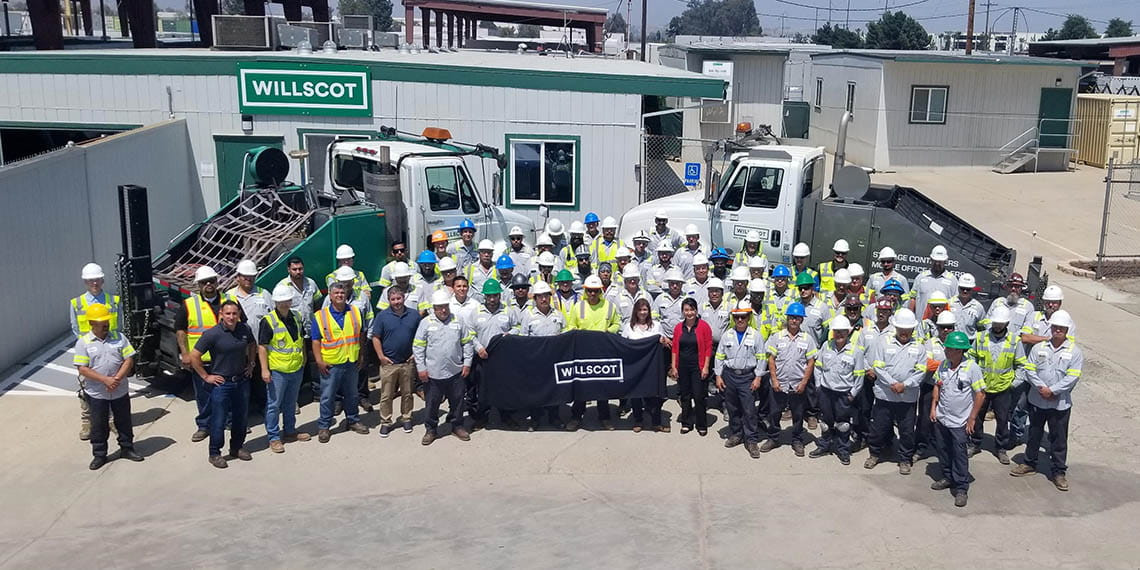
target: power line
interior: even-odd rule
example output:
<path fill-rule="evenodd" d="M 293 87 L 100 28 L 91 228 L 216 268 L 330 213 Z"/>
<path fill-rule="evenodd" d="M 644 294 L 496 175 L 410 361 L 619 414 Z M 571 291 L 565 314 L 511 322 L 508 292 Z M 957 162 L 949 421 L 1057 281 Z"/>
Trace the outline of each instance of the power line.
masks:
<path fill-rule="evenodd" d="M 778 18 L 784 17 L 788 19 L 804 21 L 813 21 L 815 18 L 809 17 L 795 16 L 758 12 L 757 15 L 761 17 Z M 959 14 L 953 14 L 918 17 L 911 18 L 917 21 L 935 20 L 939 19 L 965 17 L 968 13 L 961 13 Z M 879 22 L 881 19 L 852 19 L 851 22 L 858 23 Z"/>
<path fill-rule="evenodd" d="M 828 9 L 824 7 L 801 3 L 790 0 L 775 0 L 776 2 L 808 9 Z M 926 3 L 931 0 L 914 0 L 910 2 L 891 7 L 894 9 L 899 9 Z M 882 8 L 846 8 L 845 11 L 856 12 L 881 12 Z"/>

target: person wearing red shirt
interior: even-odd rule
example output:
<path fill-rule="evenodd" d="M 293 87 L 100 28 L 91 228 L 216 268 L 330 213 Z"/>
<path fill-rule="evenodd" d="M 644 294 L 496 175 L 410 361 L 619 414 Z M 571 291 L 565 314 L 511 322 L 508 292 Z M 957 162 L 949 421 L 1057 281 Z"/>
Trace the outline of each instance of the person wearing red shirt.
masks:
<path fill-rule="evenodd" d="M 712 335 L 710 326 L 700 318 L 696 301 L 687 297 L 682 303 L 683 320 L 674 329 L 672 348 L 672 360 L 670 375 L 677 380 L 679 389 L 681 434 L 691 432 L 695 423 L 699 435 L 703 436 L 707 435 L 706 397 L 712 352 Z"/>

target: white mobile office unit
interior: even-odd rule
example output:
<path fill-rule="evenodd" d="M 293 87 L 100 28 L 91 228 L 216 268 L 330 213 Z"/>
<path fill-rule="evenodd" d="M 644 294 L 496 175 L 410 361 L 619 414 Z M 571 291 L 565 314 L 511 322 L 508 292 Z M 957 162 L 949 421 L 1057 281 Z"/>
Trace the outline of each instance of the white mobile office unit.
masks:
<path fill-rule="evenodd" d="M 834 152 L 837 132 L 844 110 L 851 110 L 854 117 L 847 130 L 846 160 L 881 170 L 895 167 L 995 165 L 1015 150 L 1037 152 L 1039 170 L 1064 168 L 1070 153 L 1058 149 L 1072 148 L 1076 125 L 1074 120 L 1075 91 L 1085 63 L 1020 56 L 991 55 L 967 55 L 925 51 L 846 50 L 812 55 L 810 141 Z"/>
<path fill-rule="evenodd" d="M 456 140 L 498 147 L 508 158 L 503 172 L 504 204 L 537 217 L 540 203 L 564 220 L 581 217 L 587 210 L 616 217 L 638 203 L 636 172 L 640 157 L 640 138 L 644 99 L 658 96 L 722 98 L 724 81 L 684 71 L 632 61 L 467 51 L 443 54 L 347 51 L 304 55 L 287 52 L 225 52 L 189 49 L 24 52 L 0 53 L 0 136 L 7 129 L 48 131 L 55 129 L 114 132 L 173 118 L 186 119 L 206 211 L 211 212 L 238 192 L 246 150 L 263 144 L 308 151 L 308 158 L 291 161 L 290 179 L 323 186 L 325 149 L 336 136 L 369 138 L 384 126 L 418 134 L 427 126 L 447 128 Z M 471 172 L 489 187 L 493 173 L 472 165 Z M 124 171 L 121 183 L 131 183 L 130 171 Z"/>

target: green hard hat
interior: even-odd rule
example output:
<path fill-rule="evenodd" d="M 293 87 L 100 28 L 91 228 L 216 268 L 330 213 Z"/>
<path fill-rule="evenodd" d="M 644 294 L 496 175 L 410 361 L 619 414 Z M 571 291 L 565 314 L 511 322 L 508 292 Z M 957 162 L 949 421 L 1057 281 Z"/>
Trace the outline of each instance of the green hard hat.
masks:
<path fill-rule="evenodd" d="M 970 342 L 966 333 L 960 331 L 956 331 L 949 334 L 944 344 L 945 348 L 950 348 L 954 349 L 967 350 L 971 348 Z"/>
<path fill-rule="evenodd" d="M 556 282 L 573 281 L 574 277 L 570 271 L 566 269 L 561 269 L 557 274 L 554 281 Z"/>
<path fill-rule="evenodd" d="M 815 285 L 815 281 L 812 275 L 807 271 L 802 271 L 796 276 L 795 285 L 798 287 L 804 285 Z"/>
<path fill-rule="evenodd" d="M 490 279 L 485 281 L 481 291 L 483 295 L 498 294 L 502 294 L 502 287 L 498 280 Z"/>

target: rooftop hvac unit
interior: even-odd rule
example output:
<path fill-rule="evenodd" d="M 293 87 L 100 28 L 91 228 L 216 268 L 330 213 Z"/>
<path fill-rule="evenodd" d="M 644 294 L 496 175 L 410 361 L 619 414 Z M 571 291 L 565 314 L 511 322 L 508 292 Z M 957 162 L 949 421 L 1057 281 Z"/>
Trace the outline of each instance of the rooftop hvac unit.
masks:
<path fill-rule="evenodd" d="M 318 31 L 307 27 L 303 27 L 290 24 L 277 24 L 278 46 L 286 48 L 295 48 L 303 42 L 308 42 L 311 49 L 319 49 L 322 44 L 319 40 L 319 36 Z"/>
<path fill-rule="evenodd" d="M 368 38 L 369 32 L 363 29 L 355 29 L 337 28 L 337 45 L 344 48 L 367 49 L 369 46 Z"/>
<path fill-rule="evenodd" d="M 289 22 L 289 25 L 294 26 L 308 28 L 316 31 L 318 35 L 317 42 L 312 44 L 314 49 L 319 49 L 326 41 L 333 40 L 337 37 L 335 32 L 336 24 L 331 22 L 316 22 L 305 21 L 301 22 Z"/>
<path fill-rule="evenodd" d="M 373 30 L 373 17 L 369 15 L 342 15 L 342 27 L 350 29 Z"/>
<path fill-rule="evenodd" d="M 382 48 L 386 47 L 391 48 L 397 48 L 402 41 L 403 34 L 400 32 L 375 32 L 373 36 L 373 43 L 377 46 Z"/>
<path fill-rule="evenodd" d="M 223 49 L 273 50 L 277 47 L 276 26 L 272 25 L 283 21 L 269 16 L 213 15 L 212 20 L 214 39 L 214 48 Z"/>

